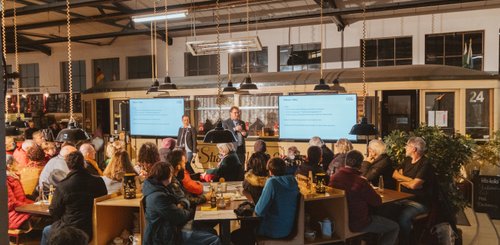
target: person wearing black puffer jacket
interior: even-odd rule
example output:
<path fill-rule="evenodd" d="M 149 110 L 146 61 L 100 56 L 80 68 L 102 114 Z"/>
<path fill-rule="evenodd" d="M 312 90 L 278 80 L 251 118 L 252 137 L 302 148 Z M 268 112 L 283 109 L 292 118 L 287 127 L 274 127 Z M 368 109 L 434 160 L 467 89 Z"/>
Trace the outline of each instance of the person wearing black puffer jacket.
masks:
<path fill-rule="evenodd" d="M 56 232 L 60 228 L 70 226 L 83 230 L 89 237 L 92 237 L 92 215 L 94 199 L 107 194 L 107 190 L 103 180 L 99 177 L 93 176 L 86 171 L 84 167 L 84 158 L 81 152 L 72 152 L 66 156 L 65 160 L 70 171 L 66 177 L 57 186 L 51 203 L 49 207 L 50 215 L 55 221 L 52 225 L 46 226 L 43 230 L 41 244 L 44 245 L 48 244 L 48 239 L 51 233 Z"/>

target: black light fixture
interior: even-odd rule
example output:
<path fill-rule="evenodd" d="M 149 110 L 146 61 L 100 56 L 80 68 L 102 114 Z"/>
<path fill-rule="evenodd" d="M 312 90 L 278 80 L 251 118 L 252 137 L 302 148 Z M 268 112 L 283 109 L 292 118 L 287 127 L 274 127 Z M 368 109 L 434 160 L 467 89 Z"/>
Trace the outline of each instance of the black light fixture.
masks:
<path fill-rule="evenodd" d="M 146 95 L 147 94 L 155 92 L 158 92 L 159 82 L 158 80 L 155 80 L 152 85 L 151 85 L 147 91 Z"/>
<path fill-rule="evenodd" d="M 368 152 L 368 141 L 370 135 L 377 135 L 378 131 L 373 124 L 368 123 L 368 118 L 363 114 L 365 113 L 366 99 L 366 93 L 367 95 L 366 86 L 366 65 L 365 61 L 366 55 L 366 19 L 365 15 L 366 11 L 366 7 L 363 2 L 363 34 L 362 53 L 363 57 L 362 64 L 362 80 L 363 84 L 362 115 L 360 122 L 352 127 L 349 134 L 360 136 L 366 136 L 367 150 Z"/>
<path fill-rule="evenodd" d="M 234 87 L 232 81 L 229 81 L 227 85 L 223 90 L 223 93 L 236 93 L 238 91 L 236 87 Z"/>
<path fill-rule="evenodd" d="M 69 91 L 69 97 L 70 119 L 68 125 L 68 127 L 60 131 L 56 137 L 55 141 L 60 142 L 71 142 L 75 143 L 79 141 L 88 140 L 90 139 L 89 135 L 82 129 L 77 127 L 75 121 L 73 117 L 73 80 L 71 75 L 68 75 Z M 72 69 L 71 46 L 71 37 L 70 14 L 70 0 L 66 0 L 66 16 L 68 24 L 67 27 L 67 33 L 68 39 L 67 43 L 68 63 L 68 74 L 72 74 Z"/>
<path fill-rule="evenodd" d="M 68 127 L 60 131 L 55 140 L 57 142 L 64 142 L 68 141 L 72 142 L 76 142 L 90 139 L 90 137 L 85 131 L 80 128 L 76 127 L 76 122 L 72 121 L 68 122 Z"/>
<path fill-rule="evenodd" d="M 321 77 L 319 84 L 315 85 L 314 90 L 317 91 L 328 91 L 330 90 L 330 86 L 326 84 L 325 80 L 322 78 Z"/>
<path fill-rule="evenodd" d="M 337 78 L 333 80 L 333 86 L 329 88 L 339 93 L 346 93 L 347 91 L 344 87 L 340 85 L 340 82 L 338 78 Z"/>
<path fill-rule="evenodd" d="M 242 84 L 241 84 L 239 89 L 242 91 L 257 90 L 258 88 L 256 84 L 252 83 L 252 81 L 250 75 L 248 75 L 244 80 Z"/>
<path fill-rule="evenodd" d="M 23 121 L 20 117 L 17 117 L 16 121 L 14 121 L 10 122 L 10 125 L 15 127 L 19 129 L 22 128 L 26 128 L 28 127 L 27 122 Z"/>
<path fill-rule="evenodd" d="M 171 80 L 170 76 L 168 76 L 164 78 L 164 83 L 160 84 L 158 88 L 158 91 L 163 92 L 165 92 L 177 90 L 177 88 L 175 84 L 171 82 Z"/>
<path fill-rule="evenodd" d="M 219 119 L 217 123 L 215 128 L 207 132 L 203 140 L 204 143 L 227 143 L 236 142 L 236 138 L 232 132 L 228 130 L 223 128 L 222 123 L 221 117 L 222 111 L 222 84 L 220 70 L 220 42 L 219 25 L 220 21 L 219 14 L 219 0 L 217 0 L 216 5 L 217 37 L 217 65 L 218 63 L 217 72 L 217 97 L 216 102 L 218 106 L 219 112 Z"/>

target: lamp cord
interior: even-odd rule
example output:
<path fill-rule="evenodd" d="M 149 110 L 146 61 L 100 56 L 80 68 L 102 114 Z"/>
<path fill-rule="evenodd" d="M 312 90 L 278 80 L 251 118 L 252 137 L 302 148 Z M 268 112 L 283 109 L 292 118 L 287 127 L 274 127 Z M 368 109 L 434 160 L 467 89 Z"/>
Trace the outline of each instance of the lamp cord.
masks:
<path fill-rule="evenodd" d="M 320 78 L 323 79 L 323 38 L 324 40 L 323 34 L 324 36 L 323 29 L 323 0 L 320 0 L 320 33 L 321 38 L 320 43 Z"/>
<path fill-rule="evenodd" d="M 222 94 L 221 81 L 220 60 L 220 25 L 219 4 L 219 0 L 217 0 L 216 3 L 216 19 L 217 29 L 216 27 L 217 33 L 217 97 L 216 102 L 218 106 L 219 112 L 219 119 L 221 119 L 222 113 Z"/>
<path fill-rule="evenodd" d="M 68 65 L 68 83 L 69 87 L 70 117 L 70 122 L 74 122 L 73 113 L 73 89 L 72 68 L 72 52 L 71 41 L 71 37 L 70 6 L 70 0 L 66 0 L 66 9 L 67 31 L 67 43 Z"/>
<path fill-rule="evenodd" d="M 247 24 L 246 26 L 247 36 L 251 35 L 249 33 L 249 0 L 247 0 L 246 3 L 246 10 Z M 247 71 L 247 75 L 250 76 L 250 63 L 249 52 L 249 48 L 247 44 L 246 53 Z"/>
<path fill-rule="evenodd" d="M 165 51 L 165 59 L 166 59 L 165 63 L 165 67 L 166 77 L 169 76 L 169 60 L 168 55 L 169 55 L 168 32 L 168 18 L 166 17 L 165 20 L 165 44 L 166 42 Z M 165 5 L 165 17 L 168 13 L 168 0 L 166 0 L 164 1 Z"/>
<path fill-rule="evenodd" d="M 151 47 L 151 77 L 153 84 L 155 81 L 155 75 L 154 77 L 155 72 L 155 68 L 154 51 L 153 34 L 153 22 L 150 22 L 150 29 L 151 43 L 150 41 Z"/>
<path fill-rule="evenodd" d="M 232 80 L 232 55 L 229 51 L 228 56 L 228 82 Z M 231 8 L 232 7 L 228 6 L 228 28 L 229 38 L 232 38 L 231 27 Z"/>
<path fill-rule="evenodd" d="M 365 71 L 366 65 L 366 5 L 364 1 L 363 4 L 363 14 L 362 12 L 363 20 L 362 25 L 363 39 L 362 46 L 363 44 L 362 51 L 363 58 L 362 63 L 362 86 L 363 92 L 362 97 L 363 95 L 362 102 L 362 111 L 361 116 L 364 117 L 365 115 L 365 108 L 367 91 L 366 78 L 366 69 Z"/>
<path fill-rule="evenodd" d="M 157 27 L 156 20 L 154 20 L 153 23 L 153 32 L 154 50 L 155 54 L 154 59 L 154 73 L 155 79 L 158 79 L 158 67 L 157 63 L 158 59 L 157 54 L 157 31 L 156 33 Z M 154 14 L 155 16 L 157 12 L 156 0 L 153 0 L 153 4 Z"/>
<path fill-rule="evenodd" d="M 7 56 L 6 45 L 6 37 L 5 18 L 5 0 L 1 0 L 1 15 L 2 35 L 2 52 L 4 60 L 5 61 Z M 5 62 L 3 71 L 4 73 L 5 88 L 4 94 L 5 102 L 4 100 L 5 106 L 5 118 L 7 121 L 9 112 L 8 107 L 8 99 L 6 95 L 8 86 L 7 85 L 7 79 L 5 79 L 5 77 L 7 74 L 6 68 L 7 64 Z"/>
<path fill-rule="evenodd" d="M 15 62 L 14 71 L 19 74 L 19 68 L 18 49 L 17 28 L 17 16 L 16 5 L 16 1 L 14 0 L 13 3 L 14 4 L 13 11 L 13 16 L 14 36 L 14 42 Z M 19 118 L 20 116 L 20 83 L 19 78 L 15 78 L 15 83 L 17 96 L 16 97 L 17 101 L 16 108 L 17 106 L 17 110 L 16 117 Z"/>

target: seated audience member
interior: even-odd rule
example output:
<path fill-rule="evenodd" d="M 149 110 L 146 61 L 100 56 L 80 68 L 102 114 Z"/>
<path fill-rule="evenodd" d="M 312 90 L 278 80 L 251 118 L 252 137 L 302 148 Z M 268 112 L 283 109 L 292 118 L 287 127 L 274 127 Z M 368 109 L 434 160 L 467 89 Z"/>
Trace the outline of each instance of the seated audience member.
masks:
<path fill-rule="evenodd" d="M 246 245 L 255 244 L 255 231 L 258 235 L 277 239 L 287 237 L 292 231 L 297 213 L 297 206 L 299 195 L 300 195 L 297 181 L 293 175 L 285 175 L 286 169 L 286 165 L 283 159 L 279 158 L 273 158 L 268 161 L 267 167 L 270 176 L 265 183 L 261 196 L 255 206 L 255 214 L 261 218 L 260 223 L 256 228 L 250 227 L 252 223 L 247 224 L 231 234 L 231 240 L 233 244 L 237 244 Z"/>
<path fill-rule="evenodd" d="M 181 182 L 184 190 L 193 195 L 203 195 L 203 186 L 200 182 L 192 180 L 188 171 L 186 168 L 187 160 L 186 154 L 185 154 L 184 150 L 177 149 L 179 150 L 174 150 L 169 154 L 167 158 L 167 162 L 171 164 L 174 170 L 174 175 L 179 182 Z"/>
<path fill-rule="evenodd" d="M 345 166 L 345 157 L 347 153 L 353 149 L 352 143 L 347 139 L 343 138 L 340 138 L 334 145 L 335 154 L 333 159 L 329 164 L 327 172 L 327 175 L 331 176 L 333 174 L 339 169 Z"/>
<path fill-rule="evenodd" d="M 205 177 L 201 177 L 206 181 L 210 181 L 206 176 L 214 175 L 213 179 L 218 181 L 220 178 L 224 178 L 227 181 L 242 181 L 244 177 L 243 167 L 237 155 L 233 143 L 222 143 L 216 145 L 219 151 L 220 161 L 217 168 L 213 169 L 208 169 L 206 172 Z"/>
<path fill-rule="evenodd" d="M 360 170 L 363 176 L 374 186 L 378 186 L 379 178 L 382 175 L 384 183 L 384 188 L 396 190 L 396 183 L 392 176 L 394 170 L 392 166 L 392 161 L 386 153 L 386 146 L 384 142 L 378 139 L 374 139 L 369 142 L 368 149 L 368 156 L 363 162 Z"/>
<path fill-rule="evenodd" d="M 6 136 L 5 139 L 5 144 L 6 154 L 12 156 L 14 152 L 16 149 L 16 143 L 14 137 L 10 136 Z"/>
<path fill-rule="evenodd" d="M 266 141 L 260 140 L 256 140 L 254 144 L 254 152 L 257 153 L 257 152 L 262 153 L 267 157 L 266 162 L 270 159 L 270 156 L 267 152 L 267 146 L 265 142 Z"/>
<path fill-rule="evenodd" d="M 67 244 L 76 245 L 88 245 L 89 241 L 89 238 L 85 232 L 81 230 L 71 226 L 66 226 L 68 227 L 63 227 L 57 230 L 57 232 L 52 232 L 52 233 L 49 239 L 49 244 L 52 245 L 69 245 Z"/>
<path fill-rule="evenodd" d="M 39 129 L 35 127 L 35 122 L 34 124 L 33 120 L 29 120 L 28 123 L 28 127 L 24 132 L 24 138 L 27 140 L 32 140 L 33 138 L 33 133 L 39 130 Z"/>
<path fill-rule="evenodd" d="M 311 146 L 308 148 L 307 155 L 307 159 L 304 163 L 299 166 L 297 170 L 297 174 L 300 174 L 307 177 L 309 175 L 309 171 L 312 171 L 313 176 L 314 176 L 318 173 L 323 172 L 323 170 L 320 165 L 321 161 L 322 161 L 321 157 L 322 151 L 320 147 L 315 146 Z"/>
<path fill-rule="evenodd" d="M 50 185 L 57 186 L 62 179 L 64 179 L 69 172 L 68 165 L 66 164 L 65 157 L 69 154 L 78 150 L 72 146 L 64 146 L 61 150 L 58 156 L 51 159 L 45 166 L 42 171 L 40 175 L 38 184 L 39 188 L 40 194 L 45 193 L 43 194 L 47 195 L 49 191 Z"/>
<path fill-rule="evenodd" d="M 45 154 L 45 159 L 47 162 L 53 157 L 56 155 L 57 151 L 55 144 L 52 142 L 51 142 L 45 141 L 47 142 L 43 142 L 41 146 Z"/>
<path fill-rule="evenodd" d="M 428 159 L 424 155 L 426 147 L 425 141 L 419 137 L 413 137 L 408 140 L 405 148 L 407 157 L 399 169 L 394 171 L 393 178 L 400 182 L 402 192 L 410 193 L 415 195 L 414 200 L 404 200 L 397 203 L 402 210 L 399 216 L 398 221 L 401 229 L 400 236 L 400 244 L 409 244 L 413 218 L 420 214 L 427 212 L 432 194 L 433 178 L 432 166 Z"/>
<path fill-rule="evenodd" d="M 58 185 L 55 190 L 52 202 L 49 207 L 49 211 L 51 216 L 55 221 L 52 225 L 46 226 L 43 230 L 42 234 L 41 245 L 48 245 L 48 240 L 52 232 L 57 233 L 60 228 L 71 226 L 82 230 L 90 237 L 92 237 L 92 221 L 93 203 L 95 198 L 100 197 L 107 194 L 106 186 L 100 177 L 90 175 L 84 168 L 84 157 L 80 152 L 74 151 L 66 156 L 65 160 L 70 171 L 65 178 Z"/>
<path fill-rule="evenodd" d="M 93 146 L 89 143 L 85 143 L 80 146 L 79 151 L 83 154 L 85 161 L 84 167 L 90 174 L 98 176 L 102 176 L 103 174 L 95 160 L 96 156 L 96 152 Z"/>
<path fill-rule="evenodd" d="M 260 197 L 265 184 L 268 177 L 267 162 L 267 157 L 263 153 L 257 152 L 251 155 L 248 161 L 248 165 L 250 170 L 246 173 L 243 183 L 243 189 L 248 192 L 251 196 L 254 203 L 257 203 Z"/>
<path fill-rule="evenodd" d="M 27 156 L 29 161 L 26 167 L 36 167 L 40 169 L 41 170 L 44 166 L 46 164 L 45 159 L 45 153 L 41 147 L 35 144 L 33 146 L 29 148 L 27 152 Z"/>
<path fill-rule="evenodd" d="M 322 152 L 321 158 L 322 156 L 322 161 L 320 162 L 320 166 L 322 167 L 324 172 L 326 172 L 328 168 L 328 164 L 333 160 L 334 156 L 333 152 L 329 149 L 321 138 L 317 136 L 315 136 L 311 138 L 309 142 L 309 146 L 316 146 L 321 148 Z"/>
<path fill-rule="evenodd" d="M 13 155 L 14 159 L 17 163 L 19 168 L 26 167 L 29 162 L 29 158 L 28 160 L 27 153 L 28 149 L 34 145 L 35 143 L 31 140 L 25 140 L 22 144 L 21 148 L 17 148 L 14 152 Z"/>
<path fill-rule="evenodd" d="M 28 149 L 27 154 L 29 160 L 28 164 L 24 167 L 19 169 L 20 180 L 26 195 L 27 194 L 31 200 L 35 200 L 38 196 L 38 192 L 35 192 L 36 187 L 38 184 L 39 177 L 42 170 L 45 164 L 45 154 L 39 145 L 34 144 L 33 146 Z"/>
<path fill-rule="evenodd" d="M 287 151 L 287 155 L 283 157 L 286 164 L 287 169 L 286 171 L 286 175 L 293 175 L 296 173 L 298 166 L 302 165 L 303 164 L 305 160 L 305 156 L 300 155 L 300 152 L 296 146 L 290 146 Z"/>
<path fill-rule="evenodd" d="M 140 148 L 137 163 L 134 167 L 137 173 L 138 173 L 142 180 L 143 179 L 147 178 L 148 173 L 153 164 L 160 161 L 160 157 L 159 152 L 157 146 L 153 143 L 149 142 L 145 142 Z"/>
<path fill-rule="evenodd" d="M 13 166 L 13 157 L 8 155 L 6 159 L 6 173 L 7 175 L 6 182 L 8 198 L 8 229 L 19 229 L 28 228 L 27 222 L 31 216 L 30 214 L 16 212 L 15 208 L 24 205 L 33 203 L 33 201 L 28 199 L 25 195 L 25 193 L 18 176 L 14 172 L 10 171 Z"/>
<path fill-rule="evenodd" d="M 125 151 L 115 152 L 115 156 L 112 157 L 110 162 L 104 171 L 102 178 L 106 186 L 107 193 L 110 194 L 117 192 L 121 190 L 124 176 L 129 173 L 132 174 L 137 174 L 130 160 L 129 154 Z M 141 186 L 136 184 L 138 189 Z"/>
<path fill-rule="evenodd" d="M 37 131 L 32 134 L 34 143 L 38 145 L 38 146 L 42 146 L 42 144 L 46 141 L 44 137 L 43 133 L 40 129 L 40 131 Z"/>
<path fill-rule="evenodd" d="M 201 231 L 187 230 L 181 230 L 181 227 L 189 221 L 190 214 L 189 207 L 189 201 L 186 199 L 179 200 L 177 196 L 168 188 L 172 180 L 174 172 L 170 164 L 163 162 L 158 162 L 151 167 L 149 174 L 143 185 L 143 202 L 145 209 L 145 214 L 146 224 L 143 244 L 148 245 L 177 244 L 202 244 L 207 245 L 220 244 L 219 238 L 211 233 Z"/>
<path fill-rule="evenodd" d="M 173 151 L 176 145 L 176 140 L 172 138 L 164 138 L 161 143 L 161 146 L 159 150 L 160 157 L 160 161 L 166 162 L 167 161 L 167 157 L 170 152 Z"/>
<path fill-rule="evenodd" d="M 381 198 L 370 185 L 368 181 L 361 176 L 360 168 L 363 160 L 363 154 L 355 149 L 346 154 L 345 167 L 338 170 L 332 177 L 331 187 L 337 188 L 345 191 L 347 200 L 349 217 L 349 227 L 352 232 L 366 232 L 375 233 L 380 235 L 378 244 L 389 245 L 394 245 L 398 235 L 399 228 L 398 224 L 391 220 L 378 215 L 370 215 L 370 208 L 380 206 L 382 202 Z"/>
<path fill-rule="evenodd" d="M 105 149 L 105 158 L 104 162 L 100 165 L 101 170 L 104 170 L 111 160 L 111 159 L 115 154 L 116 152 L 126 150 L 125 148 L 125 144 L 124 142 L 119 140 L 115 140 L 115 141 L 108 143 Z"/>

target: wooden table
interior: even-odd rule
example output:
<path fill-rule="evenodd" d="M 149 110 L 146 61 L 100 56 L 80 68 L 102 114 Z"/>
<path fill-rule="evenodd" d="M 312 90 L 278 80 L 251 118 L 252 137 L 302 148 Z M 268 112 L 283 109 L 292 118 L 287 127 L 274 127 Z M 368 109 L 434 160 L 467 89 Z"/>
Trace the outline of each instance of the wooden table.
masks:
<path fill-rule="evenodd" d="M 376 190 L 382 198 L 382 204 L 387 204 L 395 202 L 400 200 L 412 198 L 414 195 L 409 193 L 401 192 L 393 190 L 388 189 L 384 189 L 384 190 L 382 193 L 377 190 Z"/>
<path fill-rule="evenodd" d="M 32 203 L 34 204 L 28 204 L 14 208 L 18 212 L 27 213 L 35 215 L 50 216 L 49 207 L 49 205 L 47 204 L 38 204 Z"/>
<path fill-rule="evenodd" d="M 237 200 L 231 201 L 227 203 L 225 208 L 217 208 L 217 210 L 211 211 L 201 211 L 202 207 L 211 207 L 209 199 L 208 202 L 204 204 L 198 205 L 195 214 L 194 221 L 203 222 L 217 222 L 219 225 L 219 235 L 221 239 L 222 244 L 230 244 L 230 222 L 233 220 L 254 220 L 259 218 L 255 214 L 251 217 L 239 217 L 234 213 L 234 209 L 238 208 L 240 204 L 247 200 Z M 227 192 L 235 192 L 237 186 L 241 186 L 242 181 L 237 181 L 235 182 L 227 182 Z M 206 185 L 204 182 L 205 187 L 207 187 L 203 189 L 207 190 L 209 188 L 208 183 Z"/>

